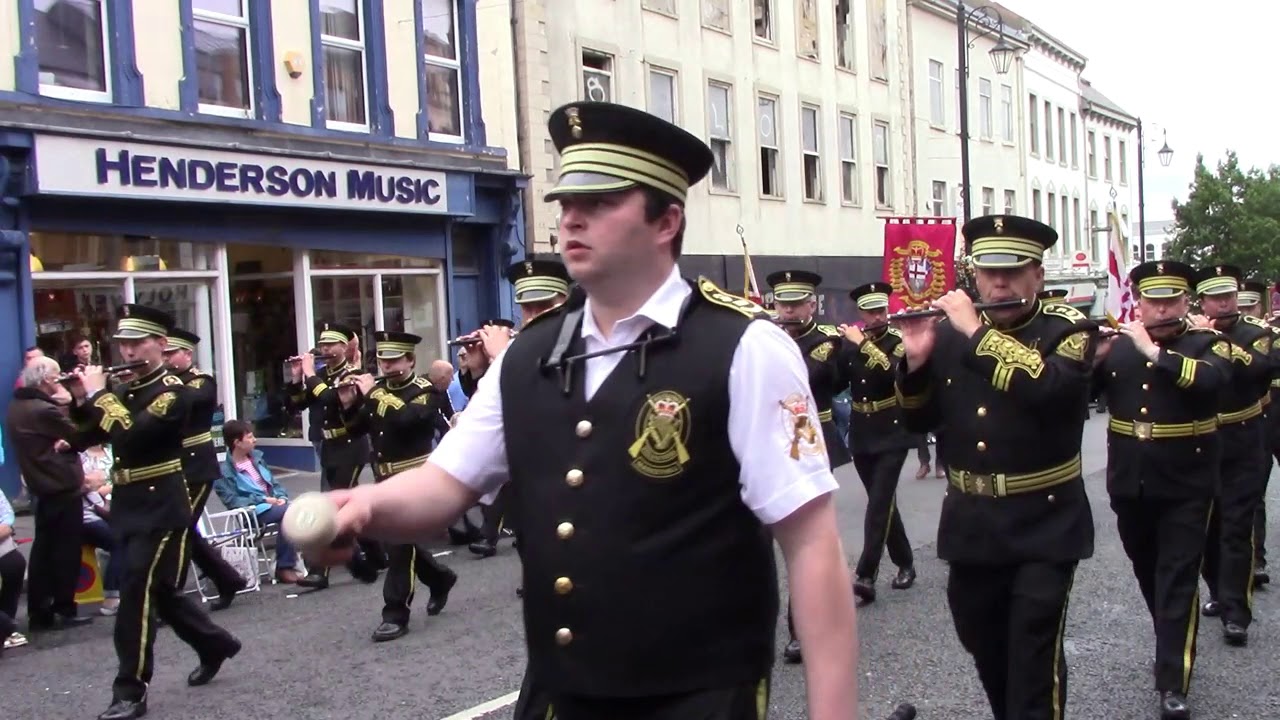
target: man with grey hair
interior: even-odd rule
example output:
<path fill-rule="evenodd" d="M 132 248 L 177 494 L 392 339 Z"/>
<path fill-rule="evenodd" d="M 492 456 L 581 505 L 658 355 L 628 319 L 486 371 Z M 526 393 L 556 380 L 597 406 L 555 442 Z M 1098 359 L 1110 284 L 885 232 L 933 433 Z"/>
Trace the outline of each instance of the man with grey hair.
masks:
<path fill-rule="evenodd" d="M 6 431 L 12 439 L 20 470 L 31 494 L 35 497 L 35 537 L 31 547 L 28 598 L 29 623 L 33 630 L 56 629 L 87 623 L 92 619 L 78 617 L 75 591 L 78 578 L 82 527 L 81 487 L 84 481 L 83 469 L 73 444 L 78 433 L 64 410 L 71 401 L 70 393 L 58 381 L 60 366 L 50 357 L 37 357 L 30 360 L 21 373 L 21 386 L 15 390 L 7 412 Z"/>

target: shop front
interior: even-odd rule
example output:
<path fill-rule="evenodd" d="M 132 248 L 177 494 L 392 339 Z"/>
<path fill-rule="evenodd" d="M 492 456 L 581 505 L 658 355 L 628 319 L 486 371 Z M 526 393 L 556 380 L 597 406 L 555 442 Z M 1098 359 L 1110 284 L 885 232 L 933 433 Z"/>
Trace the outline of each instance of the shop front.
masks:
<path fill-rule="evenodd" d="M 408 331 L 423 337 L 417 356 L 421 367 L 448 355 L 447 338 L 510 306 L 509 289 L 499 280 L 501 268 L 521 250 L 510 240 L 519 220 L 519 179 L 511 175 L 341 161 L 337 159 L 54 135 L 34 135 L 28 148 L 9 148 L 8 157 L 23 159 L 30 170 L 23 192 L 17 194 L 16 226 L 7 236 L 27 249 L 20 288 L 30 296 L 0 303 L 13 306 L 24 347 L 34 344 L 69 367 L 76 365 L 75 349 L 86 341 L 94 360 L 109 365 L 119 360 L 110 338 L 117 311 L 126 302 L 163 308 L 204 339 L 197 349 L 198 364 L 218 378 L 223 418 L 251 419 L 269 464 L 313 470 L 317 456 L 307 439 L 308 419 L 285 412 L 283 387 L 285 359 L 313 347 L 316 322 L 329 320 L 359 328 L 363 365 L 376 374 L 372 334 L 378 330 Z"/>

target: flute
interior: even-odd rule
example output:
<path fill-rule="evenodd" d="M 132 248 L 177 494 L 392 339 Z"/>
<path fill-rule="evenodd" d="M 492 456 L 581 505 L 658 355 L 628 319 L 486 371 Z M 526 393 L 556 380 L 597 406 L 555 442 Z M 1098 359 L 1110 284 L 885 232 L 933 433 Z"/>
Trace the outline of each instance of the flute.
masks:
<path fill-rule="evenodd" d="M 794 318 L 786 319 L 779 318 L 773 321 L 775 324 L 781 326 L 801 326 L 807 324 L 808 321 Z"/>
<path fill-rule="evenodd" d="M 146 367 L 148 363 L 142 360 L 132 362 L 108 367 L 103 370 L 104 374 L 109 376 L 113 376 L 132 371 Z M 60 374 L 56 379 L 60 383 L 79 380 L 81 374 L 74 372 Z"/>
<path fill-rule="evenodd" d="M 482 343 L 483 339 L 477 335 L 470 335 L 456 338 L 447 342 L 447 346 L 452 347 L 467 347 Z M 518 331 L 511 330 L 510 337 L 513 338 L 519 334 Z"/>
<path fill-rule="evenodd" d="M 389 373 L 376 375 L 372 379 L 375 384 L 384 380 L 394 380 L 403 377 L 406 373 Z M 356 375 L 351 375 L 334 385 L 335 388 L 339 388 L 357 385 Z"/>
<path fill-rule="evenodd" d="M 285 362 L 288 363 L 301 362 L 303 355 L 297 355 L 287 358 Z M 323 357 L 323 353 L 317 348 L 313 348 L 307 352 L 314 357 Z"/>
<path fill-rule="evenodd" d="M 1184 322 L 1185 318 L 1180 317 L 1170 318 L 1149 324 L 1142 324 L 1147 331 L 1176 326 Z M 1122 334 L 1120 330 L 1107 327 L 1099 327 L 1100 338 L 1117 336 Z"/>
<path fill-rule="evenodd" d="M 887 323 L 931 317 L 940 317 L 946 314 L 941 308 L 931 308 L 920 310 L 900 313 L 889 316 Z M 1020 298 L 1011 300 L 992 302 L 982 302 L 974 303 L 974 309 L 980 311 L 1007 309 L 1023 307 L 1027 304 L 1026 300 Z M 864 332 L 875 328 L 864 328 Z"/>

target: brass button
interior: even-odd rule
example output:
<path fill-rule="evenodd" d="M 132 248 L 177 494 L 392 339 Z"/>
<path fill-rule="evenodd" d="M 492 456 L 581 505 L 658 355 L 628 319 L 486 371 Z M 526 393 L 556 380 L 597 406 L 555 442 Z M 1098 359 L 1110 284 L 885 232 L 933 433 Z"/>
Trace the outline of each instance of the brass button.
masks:
<path fill-rule="evenodd" d="M 577 423 L 575 430 L 576 435 L 580 438 L 587 438 L 591 433 L 593 429 L 593 426 L 591 422 L 587 420 L 582 420 Z"/>
<path fill-rule="evenodd" d="M 861 400 L 863 402 L 868 402 L 868 398 L 864 396 Z"/>
<path fill-rule="evenodd" d="M 865 378 L 863 378 L 862 380 L 861 378 L 861 383 L 864 384 L 867 382 Z"/>
<path fill-rule="evenodd" d="M 1143 383 L 1141 387 L 1144 391 L 1150 390 L 1149 389 L 1149 384 L 1145 383 Z"/>
<path fill-rule="evenodd" d="M 1153 363 L 1149 361 L 1145 363 L 1145 365 L 1147 368 L 1151 368 L 1153 367 Z"/>
<path fill-rule="evenodd" d="M 1056 497 L 1051 494 L 1047 496 L 1047 498 L 1048 502 L 1052 503 L 1056 501 Z"/>
<path fill-rule="evenodd" d="M 1147 415 L 1148 413 L 1148 409 L 1144 407 L 1141 407 L 1139 411 L 1141 415 Z"/>
<path fill-rule="evenodd" d="M 987 446 L 986 446 L 985 442 L 981 441 L 979 441 L 976 445 L 977 450 L 980 451 L 985 451 Z"/>
<path fill-rule="evenodd" d="M 576 468 L 569 470 L 564 479 L 568 485 L 572 487 L 578 487 L 584 482 L 584 475 L 582 471 Z"/>
<path fill-rule="evenodd" d="M 561 646 L 566 646 L 572 642 L 573 636 L 571 630 L 567 628 L 561 628 L 556 631 L 556 643 Z"/>
<path fill-rule="evenodd" d="M 952 379 L 947 377 L 945 385 L 950 386 L 952 382 Z"/>
<path fill-rule="evenodd" d="M 557 535 L 560 539 L 565 540 L 570 539 L 573 535 L 575 531 L 574 525 L 569 522 L 562 522 L 557 527 Z"/>
<path fill-rule="evenodd" d="M 898 420 L 896 419 L 895 418 L 892 422 L 892 424 L 898 424 Z"/>
<path fill-rule="evenodd" d="M 556 579 L 554 585 L 556 593 L 561 595 L 565 595 L 572 591 L 573 587 L 573 584 L 570 578 L 566 577 L 561 577 Z"/>
<path fill-rule="evenodd" d="M 1116 371 L 1112 371 L 1111 374 L 1112 377 L 1116 377 L 1117 375 Z"/>
<path fill-rule="evenodd" d="M 156 491 L 156 487 L 153 485 L 147 487 L 150 492 L 154 492 Z"/>
<path fill-rule="evenodd" d="M 978 417 L 985 417 L 987 413 L 986 407 L 978 407 L 976 412 Z"/>

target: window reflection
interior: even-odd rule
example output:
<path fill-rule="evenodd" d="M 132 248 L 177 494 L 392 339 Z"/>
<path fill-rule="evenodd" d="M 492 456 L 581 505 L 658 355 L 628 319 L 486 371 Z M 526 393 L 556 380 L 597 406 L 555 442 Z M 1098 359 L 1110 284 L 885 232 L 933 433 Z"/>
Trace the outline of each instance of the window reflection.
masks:
<path fill-rule="evenodd" d="M 213 258 L 215 246 L 211 244 L 185 242 L 148 236 L 72 233 L 33 231 L 29 234 L 32 254 L 39 258 L 45 272 L 128 271 L 134 272 L 164 270 L 211 270 L 215 268 Z"/>
<path fill-rule="evenodd" d="M 297 332 L 294 295 L 292 251 L 286 248 L 233 244 L 228 244 L 227 251 L 230 274 L 232 350 L 237 416 L 254 422 L 256 435 L 263 438 L 302 437 L 302 417 L 285 412 L 284 365 L 286 359 L 298 353 Z"/>
<path fill-rule="evenodd" d="M 36 47 L 38 55 L 40 81 L 42 85 L 73 89 L 107 92 L 103 0 L 35 0 Z"/>

